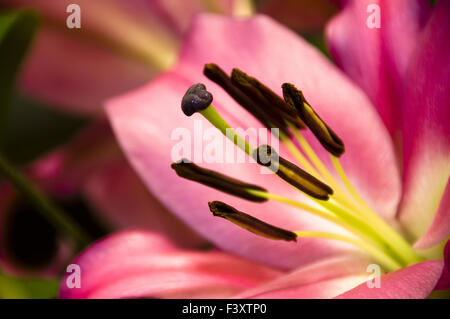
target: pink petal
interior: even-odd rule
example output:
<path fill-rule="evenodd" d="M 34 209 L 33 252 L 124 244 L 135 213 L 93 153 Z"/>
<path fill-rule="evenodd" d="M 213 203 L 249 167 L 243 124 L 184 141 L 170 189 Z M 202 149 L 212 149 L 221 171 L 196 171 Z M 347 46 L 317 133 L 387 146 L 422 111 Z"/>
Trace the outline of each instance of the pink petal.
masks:
<path fill-rule="evenodd" d="M 405 71 L 412 53 L 416 47 L 420 34 L 429 14 L 430 8 L 429 0 L 398 0 L 394 1 L 382 0 L 349 0 L 341 12 L 329 22 L 326 32 L 331 54 L 339 66 L 366 92 L 378 111 L 391 134 L 396 134 L 400 127 L 402 82 L 408 80 L 405 76 Z M 367 12 L 369 5 L 378 5 L 380 9 L 380 28 L 369 28 L 367 22 L 373 11 Z"/>
<path fill-rule="evenodd" d="M 450 31 L 450 23 L 447 14 L 450 10 L 450 3 L 446 1 L 440 1 L 436 5 L 419 45 L 419 49 L 412 60 L 408 75 L 409 79 L 405 94 L 405 106 L 409 109 L 404 115 L 403 123 L 404 165 L 404 193 L 400 209 L 399 217 L 415 241 L 426 233 L 426 237 L 419 243 L 422 249 L 437 244 L 450 235 L 449 220 L 448 216 L 450 209 L 449 193 L 450 161 L 450 92 L 449 86 L 450 72 L 450 45 L 447 40 L 448 31 Z"/>
<path fill-rule="evenodd" d="M 448 183 L 442 196 L 441 201 L 430 226 L 427 230 L 425 234 L 414 244 L 414 247 L 420 249 L 434 246 L 449 236 L 450 228 L 450 183 Z"/>
<path fill-rule="evenodd" d="M 343 165 L 362 193 L 385 216 L 393 216 L 398 199 L 400 186 L 392 148 L 389 137 L 377 115 L 363 94 L 354 86 L 327 60 L 316 50 L 293 33 L 262 15 L 246 20 L 235 20 L 209 15 L 200 15 L 189 32 L 177 68 L 159 77 L 149 85 L 127 95 L 111 100 L 107 106 L 107 111 L 117 136 L 131 163 L 149 188 L 170 209 L 201 234 L 222 248 L 233 251 L 243 256 L 279 267 L 290 268 L 328 256 L 337 254 L 339 245 L 311 239 L 302 240 L 299 244 L 281 243 L 258 237 L 224 221 L 214 219 L 208 209 L 207 202 L 213 200 L 222 200 L 277 226 L 295 230 L 304 229 L 338 231 L 327 223 L 309 215 L 272 202 L 262 205 L 245 202 L 195 183 L 181 179 L 170 169 L 171 157 L 171 149 L 177 143 L 170 138 L 174 128 L 187 128 L 194 137 L 194 119 L 200 122 L 204 130 L 211 127 L 201 116 L 185 117 L 180 110 L 180 101 L 186 90 L 193 83 L 203 81 L 214 95 L 214 105 L 233 127 L 260 127 L 260 125 L 219 88 L 201 74 L 205 62 L 216 62 L 229 72 L 234 65 L 257 77 L 281 94 L 281 83 L 289 81 L 303 89 L 307 98 L 346 142 L 348 151 L 343 159 Z M 278 179 L 261 173 L 257 164 L 200 164 L 202 165 L 268 188 L 272 192 L 301 199 L 297 192 Z M 328 157 L 316 141 L 311 141 L 324 158 Z M 195 145 L 193 149 L 202 152 L 201 145 Z M 165 108 L 156 111 L 156 107 Z"/>
<path fill-rule="evenodd" d="M 442 270 L 443 264 L 442 260 L 435 260 L 433 261 L 427 261 L 413 265 L 395 272 L 384 275 L 380 278 L 380 288 L 369 288 L 366 283 L 361 284 L 353 289 L 338 296 L 337 298 L 354 299 L 419 299 L 426 298 L 433 290 L 440 276 Z"/>
<path fill-rule="evenodd" d="M 450 289 L 450 240 L 447 240 L 447 242 L 444 249 L 444 265 L 441 276 L 435 288 L 436 289 L 442 290 L 446 290 Z"/>
<path fill-rule="evenodd" d="M 225 297 L 269 280 L 280 274 L 279 272 L 220 252 L 206 252 L 184 251 L 176 249 L 160 236 L 150 232 L 140 231 L 130 231 L 116 234 L 96 243 L 79 256 L 73 263 L 79 265 L 81 269 L 81 288 L 68 288 L 66 284 L 67 277 L 62 280 L 60 288 L 60 298 L 114 298 L 145 297 L 174 298 Z"/>
<path fill-rule="evenodd" d="M 124 59 L 116 54 L 107 51 L 97 46 L 75 41 L 66 35 L 57 32 L 53 30 L 44 28 L 38 34 L 20 77 L 20 85 L 25 92 L 65 110 L 86 114 L 97 114 L 102 111 L 101 106 L 102 101 L 109 97 L 136 87 L 151 79 L 155 71 L 138 63 Z M 102 61 L 101 65 L 97 61 Z"/>
<path fill-rule="evenodd" d="M 354 287 L 367 280 L 370 273 L 366 272 L 368 261 L 354 257 L 343 257 L 333 258 L 302 267 L 288 274 L 284 275 L 258 287 L 247 290 L 233 297 L 233 298 L 282 299 L 319 299 L 331 298 L 340 294 Z"/>

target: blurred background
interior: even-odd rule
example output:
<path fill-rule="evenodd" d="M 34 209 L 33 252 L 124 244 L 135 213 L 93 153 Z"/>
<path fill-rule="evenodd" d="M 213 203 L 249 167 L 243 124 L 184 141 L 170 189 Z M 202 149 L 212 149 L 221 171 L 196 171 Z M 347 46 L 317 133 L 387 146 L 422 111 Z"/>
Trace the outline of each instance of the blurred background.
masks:
<path fill-rule="evenodd" d="M 172 216 L 144 186 L 126 161 L 106 120 L 102 106 L 104 101 L 145 84 L 175 62 L 182 38 L 194 16 L 201 11 L 239 17 L 260 13 L 266 14 L 295 31 L 328 55 L 323 36 L 324 23 L 337 11 L 336 0 L 132 0 L 39 0 L 0 0 L 0 298 L 56 298 L 60 277 L 68 263 L 86 245 L 118 229 L 144 227 L 163 233 L 182 247 L 207 249 L 211 246 Z M 70 4 L 78 4 L 80 11 L 80 28 L 77 28 L 76 9 Z"/>

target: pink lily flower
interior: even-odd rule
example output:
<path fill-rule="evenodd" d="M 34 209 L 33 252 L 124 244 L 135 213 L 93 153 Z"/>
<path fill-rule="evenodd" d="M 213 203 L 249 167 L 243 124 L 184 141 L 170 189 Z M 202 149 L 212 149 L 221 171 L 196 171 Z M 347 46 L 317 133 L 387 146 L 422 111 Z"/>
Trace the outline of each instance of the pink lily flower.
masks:
<path fill-rule="evenodd" d="M 348 1 L 348 5 L 329 25 L 328 36 L 334 53 L 343 69 L 353 67 L 352 78 L 368 92 L 374 88 L 376 93 L 367 94 L 314 48 L 290 31 L 265 16 L 256 16 L 246 20 L 237 20 L 211 15 L 200 15 L 194 22 L 186 38 L 176 66 L 142 88 L 107 102 L 107 111 L 118 139 L 132 165 L 152 192 L 175 214 L 225 252 L 247 259 L 229 267 L 222 274 L 220 265 L 228 263 L 209 253 L 200 253 L 213 267 L 198 265 L 197 253 L 173 250 L 168 258 L 165 243 L 156 243 L 152 234 L 145 232 L 130 232 L 115 235 L 93 245 L 74 261 L 83 269 L 81 289 L 68 289 L 63 278 L 59 295 L 64 298 L 110 298 L 147 296 L 192 298 L 209 291 L 208 297 L 276 298 L 426 298 L 438 284 L 440 288 L 448 289 L 448 259 L 444 270 L 442 247 L 450 233 L 448 180 L 450 172 L 448 89 L 450 47 L 445 40 L 450 26 L 448 19 L 450 2 L 439 1 L 424 24 L 418 11 L 420 1 L 403 1 L 404 14 L 396 16 L 397 22 L 367 40 L 367 46 L 358 51 L 360 43 L 352 35 L 354 29 L 366 31 L 366 10 L 359 10 L 356 2 Z M 384 241 L 401 256 L 396 266 L 380 278 L 380 288 L 368 288 L 366 266 L 379 258 L 375 255 L 329 237 L 315 238 L 301 237 L 305 231 L 348 236 L 348 232 L 334 224 L 312 215 L 310 209 L 298 210 L 278 202 L 252 203 L 178 177 L 170 167 L 172 147 L 177 143 L 170 138 L 174 128 L 186 128 L 194 133 L 194 121 L 180 112 L 180 100 L 190 85 L 203 81 L 213 94 L 215 110 L 233 127 L 262 127 L 259 123 L 216 85 L 201 74 L 205 63 L 217 62 L 228 74 L 235 66 L 254 76 L 281 96 L 281 83 L 289 82 L 301 89 L 311 106 L 345 143 L 345 152 L 340 159 L 343 170 L 357 193 L 377 215 L 372 220 L 381 233 L 380 217 L 399 235 Z M 297 243 L 272 240 L 259 236 L 211 216 L 207 203 L 213 200 L 220 200 L 274 226 L 298 232 Z M 310 203 L 310 200 L 288 185 L 270 175 L 260 174 L 258 164 L 212 164 L 202 166 L 262 187 L 300 203 Z M 384 64 L 386 54 L 403 66 L 399 69 L 401 87 L 394 103 L 383 93 L 394 88 L 384 87 L 392 70 Z M 333 164 L 328 153 L 311 132 L 301 133 L 325 167 L 332 172 Z M 267 270 L 267 266 L 281 271 L 240 286 L 235 284 Z M 399 25 L 408 27 L 414 37 L 411 41 L 396 41 Z M 393 126 L 401 130 L 402 161 L 398 155 L 398 146 L 392 138 Z M 234 292 L 217 294 L 211 287 L 230 286 Z M 197 113 L 194 117 L 206 128 L 214 127 Z M 280 146 L 280 155 L 293 163 L 285 146 Z M 392 12 L 391 3 L 384 2 L 383 11 Z M 370 55 L 370 45 L 384 54 Z M 252 263 L 243 277 L 239 277 L 248 262 Z M 403 109 L 394 111 L 383 112 L 398 105 Z M 193 150 L 202 153 L 201 145 L 195 144 Z M 344 175 L 332 173 L 332 179 Z M 398 121 L 402 125 L 386 126 Z"/>

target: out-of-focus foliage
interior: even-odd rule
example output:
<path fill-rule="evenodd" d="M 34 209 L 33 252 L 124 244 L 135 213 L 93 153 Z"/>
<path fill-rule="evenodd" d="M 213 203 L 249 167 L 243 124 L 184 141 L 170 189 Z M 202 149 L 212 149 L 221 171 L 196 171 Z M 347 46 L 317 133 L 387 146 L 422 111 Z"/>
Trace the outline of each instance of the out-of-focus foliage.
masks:
<path fill-rule="evenodd" d="M 51 298 L 56 298 L 59 284 L 58 280 L 54 279 L 21 278 L 10 276 L 0 273 L 0 299 L 32 299 L 36 298 L 40 299 Z"/>
<path fill-rule="evenodd" d="M 73 118 L 37 104 L 15 94 L 15 81 L 39 24 L 39 19 L 37 13 L 27 10 L 0 12 L 0 151 L 16 164 L 25 164 L 66 141 L 84 121 L 79 118 Z M 4 273 L 0 268 L 0 299 L 9 298 L 57 298 L 58 280 L 50 279 L 12 276 Z"/>
<path fill-rule="evenodd" d="M 3 153 L 11 162 L 20 165 L 28 163 L 60 145 L 64 144 L 75 133 L 88 122 L 84 118 L 73 116 L 53 108 L 47 107 L 37 102 L 20 95 L 15 94 L 12 98 L 5 119 L 3 130 L 4 136 L 1 149 Z"/>
<path fill-rule="evenodd" d="M 63 143 L 78 129 L 85 123 L 82 118 L 67 115 L 53 110 L 14 94 L 14 81 L 39 24 L 38 14 L 29 10 L 16 10 L 0 13 L 0 136 L 0 149 L 10 161 L 16 164 L 25 164 Z"/>
<path fill-rule="evenodd" d="M 13 86 L 15 78 L 18 72 L 19 67 L 24 57 L 34 35 L 38 25 L 38 17 L 34 12 L 25 10 L 20 10 L 0 13 L 0 101 L 0 124 L 6 112 L 6 110 Z"/>

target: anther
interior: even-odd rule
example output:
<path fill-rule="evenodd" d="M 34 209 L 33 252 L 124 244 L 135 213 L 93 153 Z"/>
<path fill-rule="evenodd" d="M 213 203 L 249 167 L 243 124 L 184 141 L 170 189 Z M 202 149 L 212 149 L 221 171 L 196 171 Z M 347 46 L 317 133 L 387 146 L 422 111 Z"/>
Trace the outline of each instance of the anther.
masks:
<path fill-rule="evenodd" d="M 231 76 L 232 82 L 237 86 L 245 93 L 257 101 L 263 107 L 271 113 L 282 119 L 285 123 L 289 122 L 299 129 L 304 128 L 304 125 L 298 116 L 297 110 L 286 102 L 274 92 L 255 78 L 248 75 L 244 72 L 236 68 L 233 68 Z"/>
<path fill-rule="evenodd" d="M 344 143 L 328 125 L 318 116 L 310 105 L 303 96 L 302 92 L 293 85 L 289 83 L 284 83 L 282 86 L 284 99 L 289 104 L 293 105 L 297 110 L 300 117 L 318 139 L 322 146 L 332 154 L 337 157 L 340 157 L 345 151 Z"/>
<path fill-rule="evenodd" d="M 247 190 L 255 190 L 264 192 L 268 192 L 265 189 L 256 185 L 243 182 L 217 172 L 200 167 L 186 159 L 182 159 L 181 161 L 172 164 L 171 166 L 180 177 L 188 179 L 216 189 L 221 191 L 250 201 L 259 202 L 264 202 L 269 199 L 250 194 Z"/>
<path fill-rule="evenodd" d="M 283 121 L 278 117 L 271 113 L 268 113 L 261 105 L 261 101 L 256 101 L 245 93 L 237 86 L 233 84 L 231 79 L 218 65 L 211 63 L 204 66 L 204 75 L 220 86 L 239 104 L 263 124 L 266 128 L 270 129 L 276 127 L 282 130 L 285 134 L 289 134 Z"/>
<path fill-rule="evenodd" d="M 212 212 L 214 216 L 221 217 L 253 233 L 270 239 L 277 240 L 293 241 L 296 242 L 297 236 L 294 232 L 282 229 L 262 221 L 238 210 L 222 202 L 218 201 L 214 201 L 208 203 L 210 211 Z"/>
<path fill-rule="evenodd" d="M 190 116 L 195 113 L 205 109 L 212 103 L 213 97 L 211 93 L 207 91 L 205 85 L 201 83 L 198 83 L 191 86 L 187 91 L 183 97 L 181 105 L 183 111 L 185 115 Z"/>
<path fill-rule="evenodd" d="M 323 200 L 328 200 L 329 196 L 333 194 L 333 190 L 327 185 L 305 171 L 283 158 L 279 156 L 273 148 L 264 144 L 255 149 L 252 157 L 261 165 L 266 166 L 281 178 L 293 186 L 307 194 L 315 198 Z"/>

